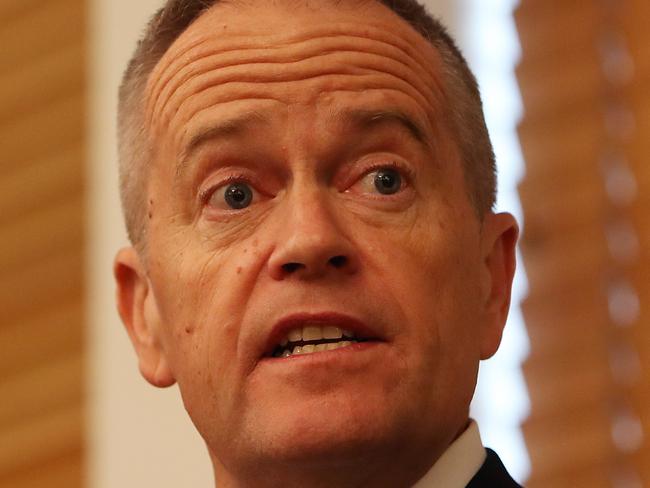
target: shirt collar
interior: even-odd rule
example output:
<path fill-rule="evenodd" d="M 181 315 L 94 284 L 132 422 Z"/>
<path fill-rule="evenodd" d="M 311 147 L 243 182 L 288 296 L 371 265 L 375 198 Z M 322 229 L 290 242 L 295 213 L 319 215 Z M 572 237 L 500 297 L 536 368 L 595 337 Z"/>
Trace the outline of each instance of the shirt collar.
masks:
<path fill-rule="evenodd" d="M 486 458 L 486 451 L 482 444 L 478 425 L 474 420 L 470 420 L 469 426 L 447 449 L 426 474 L 411 488 L 464 488 L 480 469 Z"/>

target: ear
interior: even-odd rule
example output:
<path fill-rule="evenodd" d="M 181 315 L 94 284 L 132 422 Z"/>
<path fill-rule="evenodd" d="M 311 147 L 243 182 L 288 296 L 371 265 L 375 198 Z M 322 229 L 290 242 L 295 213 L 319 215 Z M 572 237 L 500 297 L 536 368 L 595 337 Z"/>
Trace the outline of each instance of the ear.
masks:
<path fill-rule="evenodd" d="M 513 216 L 507 213 L 496 214 L 489 212 L 484 218 L 482 233 L 482 238 L 484 317 L 482 325 L 481 350 L 481 359 L 487 359 L 496 353 L 500 344 L 510 305 L 512 283 L 514 276 L 516 264 L 516 245 L 519 233 L 518 226 Z"/>
<path fill-rule="evenodd" d="M 139 359 L 139 368 L 142 375 L 152 385 L 160 387 L 167 387 L 173 385 L 175 381 L 164 354 L 159 337 L 161 322 L 158 307 L 148 278 L 137 251 L 131 247 L 121 249 L 117 254 L 114 263 L 114 275 L 117 286 L 117 303 L 119 313 Z"/>

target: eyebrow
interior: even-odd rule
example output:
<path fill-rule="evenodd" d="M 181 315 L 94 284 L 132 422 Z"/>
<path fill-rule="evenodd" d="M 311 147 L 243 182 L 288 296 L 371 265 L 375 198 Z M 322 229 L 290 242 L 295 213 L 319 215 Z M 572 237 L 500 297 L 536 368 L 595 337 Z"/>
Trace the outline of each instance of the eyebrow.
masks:
<path fill-rule="evenodd" d="M 270 120 L 267 116 L 257 111 L 249 111 L 232 118 L 218 122 L 202 129 L 192 136 L 187 144 L 181 149 L 175 174 L 179 175 L 183 170 L 189 159 L 196 150 L 205 143 L 218 139 L 233 137 L 243 134 L 253 125 L 262 124 L 269 124 Z"/>
<path fill-rule="evenodd" d="M 355 110 L 339 111 L 335 112 L 332 119 L 342 121 L 344 125 L 351 126 L 358 130 L 367 130 L 382 125 L 395 125 L 402 128 L 417 142 L 430 151 L 432 148 L 429 140 L 425 135 L 424 129 L 409 116 L 399 109 L 386 109 L 378 110 L 356 109 Z M 193 153 L 205 143 L 219 139 L 240 136 L 249 130 L 252 125 L 269 125 L 270 121 L 269 117 L 258 111 L 249 111 L 235 117 L 213 124 L 198 131 L 181 150 L 175 174 L 180 175 L 183 171 Z"/>
<path fill-rule="evenodd" d="M 344 123 L 363 129 L 369 129 L 376 126 L 383 125 L 396 125 L 404 129 L 416 141 L 430 150 L 432 149 L 430 143 L 422 126 L 415 121 L 412 117 L 397 109 L 375 110 L 369 110 L 362 109 L 358 110 L 346 111 L 335 115 L 335 118 L 342 118 Z"/>

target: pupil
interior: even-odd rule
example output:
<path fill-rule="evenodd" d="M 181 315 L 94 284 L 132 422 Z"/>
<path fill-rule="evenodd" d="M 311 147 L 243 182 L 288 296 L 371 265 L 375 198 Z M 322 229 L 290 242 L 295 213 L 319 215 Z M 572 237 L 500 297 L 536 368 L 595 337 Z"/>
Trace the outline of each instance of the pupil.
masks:
<path fill-rule="evenodd" d="M 399 173 L 394 170 L 389 169 L 379 170 L 375 178 L 375 186 L 380 193 L 385 194 L 393 194 L 397 192 L 400 188 L 401 184 L 401 177 Z"/>
<path fill-rule="evenodd" d="M 228 186 L 225 192 L 225 201 L 232 209 L 241 209 L 249 206 L 252 200 L 252 191 L 247 185 L 240 183 L 235 183 Z"/>

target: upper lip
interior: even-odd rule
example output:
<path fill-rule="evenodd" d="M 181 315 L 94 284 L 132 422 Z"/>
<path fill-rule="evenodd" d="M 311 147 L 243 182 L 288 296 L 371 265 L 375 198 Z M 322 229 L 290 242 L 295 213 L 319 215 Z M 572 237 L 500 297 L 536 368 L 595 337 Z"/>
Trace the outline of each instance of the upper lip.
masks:
<path fill-rule="evenodd" d="M 265 356 L 270 356 L 275 348 L 282 340 L 286 338 L 289 332 L 294 329 L 310 325 L 325 325 L 333 326 L 352 331 L 357 338 L 380 340 L 379 334 L 364 322 L 352 316 L 343 313 L 328 311 L 330 312 L 308 313 L 296 313 L 284 316 L 274 324 L 267 338 L 263 354 Z"/>

